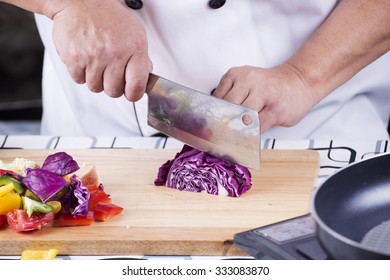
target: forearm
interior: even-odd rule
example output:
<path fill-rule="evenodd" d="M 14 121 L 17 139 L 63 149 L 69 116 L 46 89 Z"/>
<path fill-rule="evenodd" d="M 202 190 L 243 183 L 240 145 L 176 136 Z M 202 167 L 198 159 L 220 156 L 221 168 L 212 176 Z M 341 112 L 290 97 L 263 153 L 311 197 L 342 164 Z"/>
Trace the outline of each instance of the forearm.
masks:
<path fill-rule="evenodd" d="M 335 9 L 313 35 L 297 52 L 287 63 L 293 67 L 316 96 L 313 96 L 316 103 L 318 102 L 333 90 L 352 78 L 356 73 L 382 55 L 390 49 L 390 1 L 386 0 L 343 0 Z"/>

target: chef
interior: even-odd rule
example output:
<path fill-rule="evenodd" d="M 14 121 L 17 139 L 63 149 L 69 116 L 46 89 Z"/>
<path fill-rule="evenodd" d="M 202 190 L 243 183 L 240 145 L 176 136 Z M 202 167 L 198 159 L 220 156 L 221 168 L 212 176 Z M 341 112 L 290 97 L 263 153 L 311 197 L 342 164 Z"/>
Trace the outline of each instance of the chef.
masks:
<path fill-rule="evenodd" d="M 138 0 L 60 0 L 40 1 L 7 0 L 5 1 L 36 13 L 36 20 L 45 48 L 43 76 L 43 103 L 42 134 L 86 136 L 148 136 L 157 133 L 147 125 L 147 95 L 144 94 L 148 73 L 152 72 L 196 90 L 250 107 L 259 112 L 262 138 L 295 139 L 389 139 L 387 128 L 390 112 L 390 5 L 389 0 L 331 0 L 327 1 L 303 0 L 188 0 L 184 1 Z"/>

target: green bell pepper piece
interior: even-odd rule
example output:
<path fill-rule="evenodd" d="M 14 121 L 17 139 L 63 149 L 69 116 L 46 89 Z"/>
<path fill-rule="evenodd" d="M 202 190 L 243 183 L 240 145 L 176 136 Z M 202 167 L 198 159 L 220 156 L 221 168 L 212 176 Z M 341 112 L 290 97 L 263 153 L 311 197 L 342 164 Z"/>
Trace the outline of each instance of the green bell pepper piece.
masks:
<path fill-rule="evenodd" d="M 22 199 L 23 204 L 23 208 L 27 213 L 29 217 L 31 216 L 33 212 L 48 213 L 54 210 L 55 209 L 51 206 L 45 203 L 40 202 L 29 198 L 25 196 L 23 196 Z"/>
<path fill-rule="evenodd" d="M 2 175 L 1 177 L 0 175 L 0 186 L 10 183 L 13 183 L 14 187 L 14 190 L 19 194 L 20 194 L 24 193 L 25 189 L 25 188 L 20 181 L 10 176 L 6 175 Z"/>

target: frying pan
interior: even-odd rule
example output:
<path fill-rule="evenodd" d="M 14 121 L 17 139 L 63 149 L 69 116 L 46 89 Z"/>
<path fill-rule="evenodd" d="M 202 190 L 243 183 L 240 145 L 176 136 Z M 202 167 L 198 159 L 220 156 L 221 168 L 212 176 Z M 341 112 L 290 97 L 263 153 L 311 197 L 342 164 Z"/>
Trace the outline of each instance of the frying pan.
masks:
<path fill-rule="evenodd" d="M 312 215 L 316 224 L 317 238 L 326 252 L 335 259 L 390 259 L 390 154 L 381 154 L 349 165 L 328 178 L 314 193 L 312 201 Z"/>

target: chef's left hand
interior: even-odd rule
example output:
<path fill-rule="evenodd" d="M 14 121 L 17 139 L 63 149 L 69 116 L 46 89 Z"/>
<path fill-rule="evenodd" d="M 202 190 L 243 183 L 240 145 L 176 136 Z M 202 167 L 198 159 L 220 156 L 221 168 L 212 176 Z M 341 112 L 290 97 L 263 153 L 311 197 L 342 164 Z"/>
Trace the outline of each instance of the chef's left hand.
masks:
<path fill-rule="evenodd" d="M 269 69 L 247 66 L 231 68 L 222 78 L 219 85 L 213 95 L 249 107 L 259 112 L 262 133 L 273 126 L 291 127 L 301 121 L 309 111 L 324 98 L 351 78 L 370 63 L 390 50 L 390 15 L 389 11 L 390 5 L 389 0 L 342 0 L 336 7 L 331 14 L 302 46 L 286 62 Z"/>
<path fill-rule="evenodd" d="M 316 103 L 316 99 L 309 89 L 300 73 L 292 66 L 286 63 L 269 69 L 249 66 L 244 66 L 231 68 L 222 78 L 218 86 L 214 92 L 214 96 L 251 108 L 259 112 L 259 117 L 261 125 L 261 133 L 274 126 L 279 126 L 290 127 L 296 124 L 305 117 L 305 116 Z"/>

